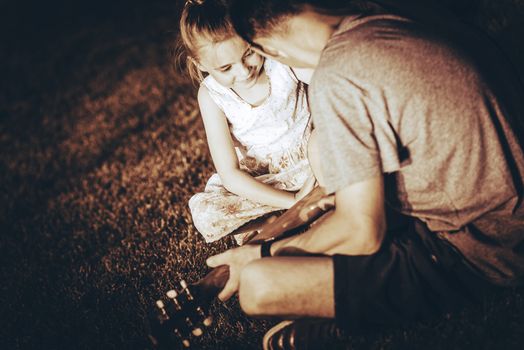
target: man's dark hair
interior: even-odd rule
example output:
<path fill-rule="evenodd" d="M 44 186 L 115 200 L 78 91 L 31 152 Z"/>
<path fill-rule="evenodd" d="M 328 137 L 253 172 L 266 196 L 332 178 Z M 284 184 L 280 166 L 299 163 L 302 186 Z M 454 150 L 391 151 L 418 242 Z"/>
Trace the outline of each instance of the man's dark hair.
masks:
<path fill-rule="evenodd" d="M 288 16 L 299 12 L 308 0 L 277 0 L 273 1 L 255 0 L 230 0 L 230 17 L 234 27 L 238 34 L 246 41 L 252 43 L 254 36 L 264 36 L 274 31 L 282 19 Z"/>
<path fill-rule="evenodd" d="M 299 13 L 304 10 L 306 6 L 320 13 L 331 14 L 347 14 L 354 13 L 363 14 L 377 11 L 377 5 L 365 0 L 229 0 L 230 17 L 234 27 L 238 34 L 246 41 L 252 43 L 255 37 L 262 37 L 277 34 L 282 28 L 282 20 L 291 15 Z"/>

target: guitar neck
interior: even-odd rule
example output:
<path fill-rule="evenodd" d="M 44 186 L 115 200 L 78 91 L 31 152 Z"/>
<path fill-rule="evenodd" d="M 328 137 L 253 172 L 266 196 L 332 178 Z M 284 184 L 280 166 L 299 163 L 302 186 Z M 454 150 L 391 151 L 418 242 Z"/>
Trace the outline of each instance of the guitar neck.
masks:
<path fill-rule="evenodd" d="M 261 230 L 252 237 L 247 240 L 247 244 L 259 244 L 265 241 L 274 240 L 283 236 L 289 237 L 290 233 L 296 234 L 303 228 L 316 220 L 328 211 L 334 208 L 334 195 L 326 196 L 322 187 L 315 187 L 310 193 L 286 211 L 273 222 L 264 226 Z"/>
<path fill-rule="evenodd" d="M 219 293 L 223 289 L 229 278 L 229 265 L 222 265 L 213 269 L 204 277 L 196 283 L 195 282 L 194 286 L 197 291 L 198 296 L 202 303 L 203 304 L 209 304 Z"/>
<path fill-rule="evenodd" d="M 222 265 L 211 270 L 206 276 L 196 283 L 189 286 L 184 280 L 180 282 L 180 288 L 173 288 L 166 293 L 167 299 L 160 299 L 156 301 L 155 308 L 151 316 L 150 338 L 153 345 L 157 347 L 172 343 L 173 340 L 182 344 L 185 348 L 189 347 L 191 337 L 200 337 L 208 326 L 212 325 L 212 318 L 206 311 L 215 298 L 224 287 L 228 280 L 230 273 L 228 265 Z M 313 191 L 271 223 L 265 225 L 262 230 L 249 240 L 247 244 L 253 244 L 284 237 L 294 233 L 300 232 L 303 227 L 311 223 L 334 206 L 334 198 L 325 196 L 323 190 L 316 187 Z"/>

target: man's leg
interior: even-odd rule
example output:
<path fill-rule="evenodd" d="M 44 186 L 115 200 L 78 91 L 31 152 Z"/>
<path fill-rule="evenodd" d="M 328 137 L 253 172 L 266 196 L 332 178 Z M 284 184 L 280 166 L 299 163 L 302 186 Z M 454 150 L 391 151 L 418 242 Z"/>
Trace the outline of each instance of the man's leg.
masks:
<path fill-rule="evenodd" d="M 272 316 L 282 318 L 314 317 L 335 318 L 333 258 L 329 257 L 273 257 L 256 260 L 245 267 L 240 277 L 239 298 L 242 309 L 248 314 L 254 316 Z"/>
<path fill-rule="evenodd" d="M 271 316 L 283 318 L 314 317 L 335 318 L 334 295 L 334 284 L 333 261 L 331 257 L 324 257 L 286 256 L 254 261 L 244 268 L 240 279 L 239 298 L 242 309 L 249 315 L 258 316 Z M 321 155 L 315 130 L 313 130 L 308 141 L 308 160 L 318 183 L 322 186 L 323 181 L 318 170 Z"/>
<path fill-rule="evenodd" d="M 460 254 L 450 244 L 439 239 L 420 222 L 413 222 L 409 229 L 398 232 L 389 232 L 383 246 L 377 253 L 366 256 L 300 257 L 276 257 L 260 259 L 246 266 L 241 275 L 239 293 L 241 306 L 247 314 L 258 316 L 274 316 L 286 318 L 315 317 L 336 318 L 337 324 L 352 333 L 380 326 L 392 326 L 432 318 L 476 299 L 490 285 L 471 269 Z"/>

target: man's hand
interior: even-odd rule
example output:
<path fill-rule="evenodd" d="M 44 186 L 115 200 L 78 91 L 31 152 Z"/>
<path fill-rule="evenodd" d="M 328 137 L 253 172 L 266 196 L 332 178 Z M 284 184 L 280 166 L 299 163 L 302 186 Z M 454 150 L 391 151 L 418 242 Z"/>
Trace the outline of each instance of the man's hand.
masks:
<path fill-rule="evenodd" d="M 260 258 L 260 245 L 247 245 L 240 247 L 231 249 L 217 255 L 208 258 L 206 262 L 209 267 L 216 267 L 222 265 L 229 265 L 229 278 L 223 290 L 218 295 L 219 299 L 223 301 L 227 300 L 238 291 L 240 274 L 243 268 L 250 262 L 256 259 Z"/>

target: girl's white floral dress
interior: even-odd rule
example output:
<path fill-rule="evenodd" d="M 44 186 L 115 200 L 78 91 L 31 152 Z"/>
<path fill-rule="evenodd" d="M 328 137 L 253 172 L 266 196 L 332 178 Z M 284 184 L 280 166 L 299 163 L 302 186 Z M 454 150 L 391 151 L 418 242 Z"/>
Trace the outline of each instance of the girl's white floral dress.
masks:
<path fill-rule="evenodd" d="M 206 77 L 202 83 L 208 89 L 213 100 L 224 113 L 229 123 L 241 169 L 246 171 L 260 181 L 282 190 L 298 191 L 312 174 L 307 158 L 307 142 L 311 132 L 311 125 L 305 85 L 297 80 L 290 68 L 275 61 L 266 59 L 264 65 L 270 84 L 270 94 L 261 105 L 255 107 L 242 100 L 232 89 L 223 87 L 210 76 Z M 227 235 L 239 227 L 259 217 L 282 208 L 263 205 L 233 194 L 224 188 L 218 174 L 214 174 L 210 177 L 203 192 L 195 194 L 189 201 L 189 205 L 195 226 L 208 243 L 214 241 Z M 243 243 L 244 234 L 236 234 L 235 238 L 239 244 Z"/>

